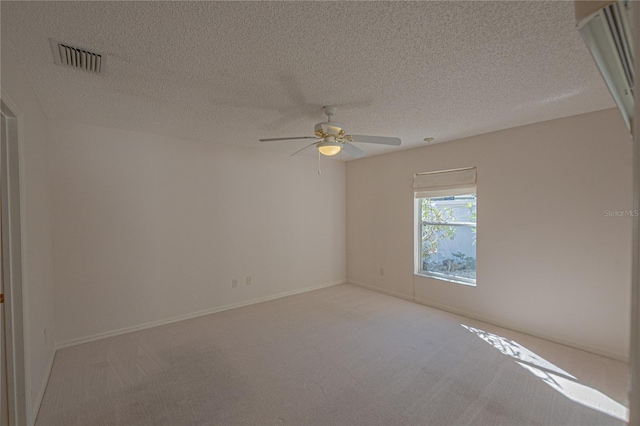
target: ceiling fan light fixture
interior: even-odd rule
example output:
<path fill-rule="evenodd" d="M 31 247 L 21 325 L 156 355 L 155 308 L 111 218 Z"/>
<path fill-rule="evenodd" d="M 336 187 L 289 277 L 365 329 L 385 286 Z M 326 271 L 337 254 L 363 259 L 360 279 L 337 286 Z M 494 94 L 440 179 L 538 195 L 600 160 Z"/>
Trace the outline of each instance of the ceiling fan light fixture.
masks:
<path fill-rule="evenodd" d="M 321 142 L 321 143 L 317 145 L 317 147 L 320 153 L 326 156 L 333 156 L 337 154 L 341 151 L 342 147 L 341 146 L 338 142 L 333 141 L 330 141 L 326 142 Z"/>
<path fill-rule="evenodd" d="M 336 109 L 335 105 L 322 107 L 329 121 L 316 124 L 314 128 L 314 136 L 308 136 L 275 138 L 259 139 L 260 142 L 265 142 L 289 140 L 313 139 L 317 140 L 290 155 L 295 155 L 302 151 L 313 146 L 317 147 L 319 155 L 330 156 L 334 156 L 344 151 L 353 158 L 361 158 L 367 154 L 351 142 L 401 146 L 401 139 L 393 137 L 388 137 L 346 134 L 344 127 L 341 123 L 331 121 Z"/>

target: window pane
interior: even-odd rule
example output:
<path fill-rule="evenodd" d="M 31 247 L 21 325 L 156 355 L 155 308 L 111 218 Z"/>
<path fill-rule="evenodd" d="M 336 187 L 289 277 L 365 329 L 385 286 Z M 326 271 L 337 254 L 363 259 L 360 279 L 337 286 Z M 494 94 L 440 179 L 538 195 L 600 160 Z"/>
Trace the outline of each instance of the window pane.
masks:
<path fill-rule="evenodd" d="M 476 195 L 471 195 L 420 199 L 420 217 L 422 221 L 420 229 L 421 237 L 421 261 L 420 268 L 421 272 L 438 277 L 475 283 L 476 275 L 476 227 L 472 225 L 476 223 Z"/>
<path fill-rule="evenodd" d="M 425 205 L 431 207 L 426 209 L 427 218 L 423 216 L 423 221 L 454 222 L 476 222 L 476 195 L 464 195 L 462 196 L 457 196 L 434 198 L 426 198 L 421 200 Z"/>
<path fill-rule="evenodd" d="M 459 278 L 476 281 L 476 264 L 475 235 L 473 228 L 464 226 L 446 226 L 424 225 L 422 234 L 426 237 L 423 241 L 422 271 L 446 276 L 454 279 Z"/>

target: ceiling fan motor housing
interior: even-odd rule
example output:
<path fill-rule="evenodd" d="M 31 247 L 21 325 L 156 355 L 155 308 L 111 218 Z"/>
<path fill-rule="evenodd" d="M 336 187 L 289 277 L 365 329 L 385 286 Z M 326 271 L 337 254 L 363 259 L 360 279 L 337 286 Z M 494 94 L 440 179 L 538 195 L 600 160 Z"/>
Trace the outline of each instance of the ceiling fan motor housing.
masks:
<path fill-rule="evenodd" d="M 322 138 L 328 135 L 340 138 L 344 135 L 343 125 L 342 123 L 327 121 L 329 122 L 323 122 L 315 125 L 314 130 L 315 135 Z"/>

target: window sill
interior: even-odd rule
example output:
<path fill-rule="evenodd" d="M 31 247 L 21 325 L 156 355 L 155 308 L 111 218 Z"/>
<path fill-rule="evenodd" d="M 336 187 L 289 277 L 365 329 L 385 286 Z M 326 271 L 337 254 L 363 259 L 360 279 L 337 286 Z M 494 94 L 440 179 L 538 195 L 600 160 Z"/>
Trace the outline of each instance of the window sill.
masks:
<path fill-rule="evenodd" d="M 478 285 L 475 283 L 467 282 L 458 280 L 451 278 L 424 273 L 419 272 L 415 272 L 413 276 L 418 276 L 420 277 L 433 279 L 437 280 L 442 281 L 458 284 L 470 287 L 475 287 Z"/>

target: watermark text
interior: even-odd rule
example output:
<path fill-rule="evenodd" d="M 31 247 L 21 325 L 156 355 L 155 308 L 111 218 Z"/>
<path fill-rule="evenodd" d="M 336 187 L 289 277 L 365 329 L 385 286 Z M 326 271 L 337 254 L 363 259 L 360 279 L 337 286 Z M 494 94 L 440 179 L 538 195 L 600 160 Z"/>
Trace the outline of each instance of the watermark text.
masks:
<path fill-rule="evenodd" d="M 639 211 L 637 210 L 604 210 L 604 216 L 607 217 L 635 217 L 639 216 Z"/>

